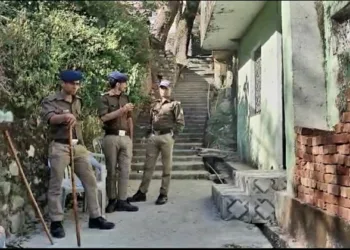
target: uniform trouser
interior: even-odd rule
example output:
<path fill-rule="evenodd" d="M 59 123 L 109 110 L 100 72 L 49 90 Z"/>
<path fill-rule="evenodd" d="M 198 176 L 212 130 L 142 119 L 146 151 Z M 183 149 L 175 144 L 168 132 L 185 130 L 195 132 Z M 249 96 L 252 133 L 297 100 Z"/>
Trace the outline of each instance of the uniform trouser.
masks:
<path fill-rule="evenodd" d="M 105 156 L 107 172 L 106 187 L 107 191 L 107 195 L 110 200 L 114 199 L 123 200 L 127 200 L 127 190 L 128 186 L 129 174 L 131 166 L 132 154 L 132 141 L 129 136 L 106 135 L 103 140 L 103 152 Z M 118 177 L 118 193 L 116 188 L 117 175 Z"/>
<path fill-rule="evenodd" d="M 51 167 L 48 194 L 48 202 L 49 214 L 51 221 L 63 221 L 64 213 L 61 202 L 61 194 L 62 190 L 61 187 L 66 167 L 70 164 L 70 160 L 69 145 L 54 142 L 50 144 L 49 151 L 49 158 Z M 78 176 L 82 183 L 87 196 L 88 210 L 91 218 L 96 218 L 101 216 L 98 200 L 98 192 L 95 174 L 88 160 L 88 151 L 83 145 L 76 145 L 74 148 L 74 166 L 75 174 Z"/>
<path fill-rule="evenodd" d="M 173 152 L 174 140 L 170 133 L 163 135 L 157 135 L 151 136 L 148 140 L 146 147 L 146 159 L 144 167 L 144 171 L 142 181 L 139 190 L 143 193 L 147 193 L 153 174 L 156 164 L 157 158 L 161 152 L 161 157 L 163 168 L 162 181 L 160 190 L 160 194 L 167 195 L 168 193 L 170 183 L 172 166 L 172 156 Z"/>

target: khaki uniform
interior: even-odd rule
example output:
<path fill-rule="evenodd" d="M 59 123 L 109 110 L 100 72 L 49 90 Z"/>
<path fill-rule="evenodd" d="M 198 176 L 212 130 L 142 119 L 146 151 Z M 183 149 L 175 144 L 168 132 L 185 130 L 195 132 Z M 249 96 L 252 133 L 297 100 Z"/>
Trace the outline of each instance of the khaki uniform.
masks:
<path fill-rule="evenodd" d="M 127 190 L 132 157 L 132 141 L 130 137 L 130 133 L 128 124 L 128 120 L 133 113 L 129 112 L 121 117 L 120 117 L 104 122 L 105 137 L 104 137 L 102 146 L 106 161 L 107 173 L 107 195 L 110 200 L 116 199 L 121 200 L 127 200 Z M 119 109 L 129 102 L 129 100 L 127 96 L 123 94 L 119 95 L 113 95 L 108 92 L 102 96 L 99 108 L 99 116 L 101 117 Z M 116 188 L 117 174 L 118 176 L 118 193 Z M 125 135 L 120 134 L 121 131 L 125 131 Z"/>
<path fill-rule="evenodd" d="M 162 181 L 160 190 L 160 194 L 167 195 L 169 188 L 171 176 L 172 160 L 174 142 L 173 134 L 177 135 L 178 133 L 182 131 L 185 125 L 183 109 L 182 108 L 180 102 L 172 100 L 167 100 L 163 102 L 160 98 L 153 103 L 150 113 L 151 117 L 150 126 L 151 135 L 148 139 L 146 147 L 146 159 L 144 167 L 144 172 L 141 184 L 139 190 L 143 193 L 147 193 L 153 174 L 159 153 L 161 153 L 163 169 Z"/>
<path fill-rule="evenodd" d="M 66 101 L 63 92 L 58 92 L 46 98 L 42 102 L 42 119 L 48 123 L 51 117 L 58 114 L 71 113 L 76 117 L 77 122 L 73 130 L 73 139 L 78 139 L 78 145 L 74 146 L 74 160 L 75 172 L 82 182 L 87 196 L 88 207 L 90 218 L 96 218 L 102 215 L 101 214 L 98 202 L 98 193 L 95 175 L 93 170 L 88 160 L 88 152 L 84 145 L 80 121 L 81 111 L 81 99 L 77 96 L 73 99 L 72 103 Z M 64 212 L 61 203 L 61 187 L 64 176 L 65 168 L 70 164 L 69 143 L 69 133 L 68 126 L 64 124 L 58 124 L 56 125 L 50 124 L 50 137 L 52 140 L 49 147 L 49 159 L 51 167 L 50 176 L 48 195 L 48 201 L 49 215 L 52 221 L 63 221 Z"/>

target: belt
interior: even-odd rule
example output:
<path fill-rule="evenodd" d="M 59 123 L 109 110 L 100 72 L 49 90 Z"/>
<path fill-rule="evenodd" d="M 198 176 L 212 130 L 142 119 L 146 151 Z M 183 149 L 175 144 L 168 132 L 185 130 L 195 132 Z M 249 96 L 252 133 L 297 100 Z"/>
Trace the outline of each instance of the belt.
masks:
<path fill-rule="evenodd" d="M 152 134 L 157 135 L 163 135 L 167 134 L 172 133 L 172 130 L 170 129 L 167 129 L 163 130 L 154 130 L 153 129 Z"/>
<path fill-rule="evenodd" d="M 69 139 L 54 139 L 54 142 L 62 144 L 67 144 L 68 146 L 69 142 Z M 80 142 L 79 140 L 77 144 L 80 144 Z"/>
<path fill-rule="evenodd" d="M 125 130 L 105 130 L 105 135 L 114 135 L 118 136 L 120 135 L 119 133 L 120 131 L 124 131 L 126 133 L 124 134 L 128 136 L 130 134 Z"/>

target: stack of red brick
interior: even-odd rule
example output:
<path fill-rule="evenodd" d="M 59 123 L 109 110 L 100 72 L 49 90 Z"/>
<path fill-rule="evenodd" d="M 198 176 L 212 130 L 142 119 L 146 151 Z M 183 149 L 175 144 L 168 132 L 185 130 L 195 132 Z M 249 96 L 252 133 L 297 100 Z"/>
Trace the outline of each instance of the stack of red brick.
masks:
<path fill-rule="evenodd" d="M 304 202 L 311 204 L 332 214 L 337 215 L 347 220 L 350 220 L 350 126 L 350 112 L 346 112 L 342 114 L 341 123 L 337 124 L 334 132 L 329 132 L 302 128 L 297 129 L 296 150 L 296 159 L 297 159 L 294 178 L 295 190 L 298 198 Z"/>

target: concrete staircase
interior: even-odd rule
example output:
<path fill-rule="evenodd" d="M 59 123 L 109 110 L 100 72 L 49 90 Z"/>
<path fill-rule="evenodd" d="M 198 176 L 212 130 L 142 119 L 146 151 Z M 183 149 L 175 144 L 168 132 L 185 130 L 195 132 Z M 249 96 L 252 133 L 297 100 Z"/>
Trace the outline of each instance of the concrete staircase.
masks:
<path fill-rule="evenodd" d="M 203 73 L 209 71 L 210 58 L 194 58 L 189 60 L 188 68 L 184 70 L 182 75 L 176 84 L 173 93 L 176 100 L 180 101 L 183 107 L 185 116 L 185 127 L 183 131 L 176 140 L 173 152 L 173 164 L 172 179 L 208 179 L 210 173 L 206 171 L 201 157 L 196 155 L 195 147 L 202 147 L 203 138 L 205 129 L 205 124 L 207 117 L 207 93 L 208 85 L 206 81 L 209 77 L 204 78 Z M 141 114 L 135 127 L 134 145 L 132 165 L 132 171 L 130 175 L 130 179 L 141 179 L 145 160 L 145 144 L 140 143 L 146 132 L 144 127 L 149 123 L 149 113 Z M 160 179 L 162 175 L 162 169 L 161 156 L 157 161 L 156 168 L 152 179 Z M 171 72 L 164 70 L 161 73 L 165 76 L 172 76 Z"/>
<path fill-rule="evenodd" d="M 228 165 L 232 168 L 232 177 L 233 183 L 229 184 L 213 184 L 212 189 L 212 198 L 214 203 L 217 207 L 223 220 L 231 220 L 235 219 L 250 223 L 258 224 L 271 223 L 275 223 L 275 207 L 274 194 L 278 191 L 285 190 L 287 181 L 285 170 L 259 170 L 253 169 L 247 165 L 235 162 Z"/>

